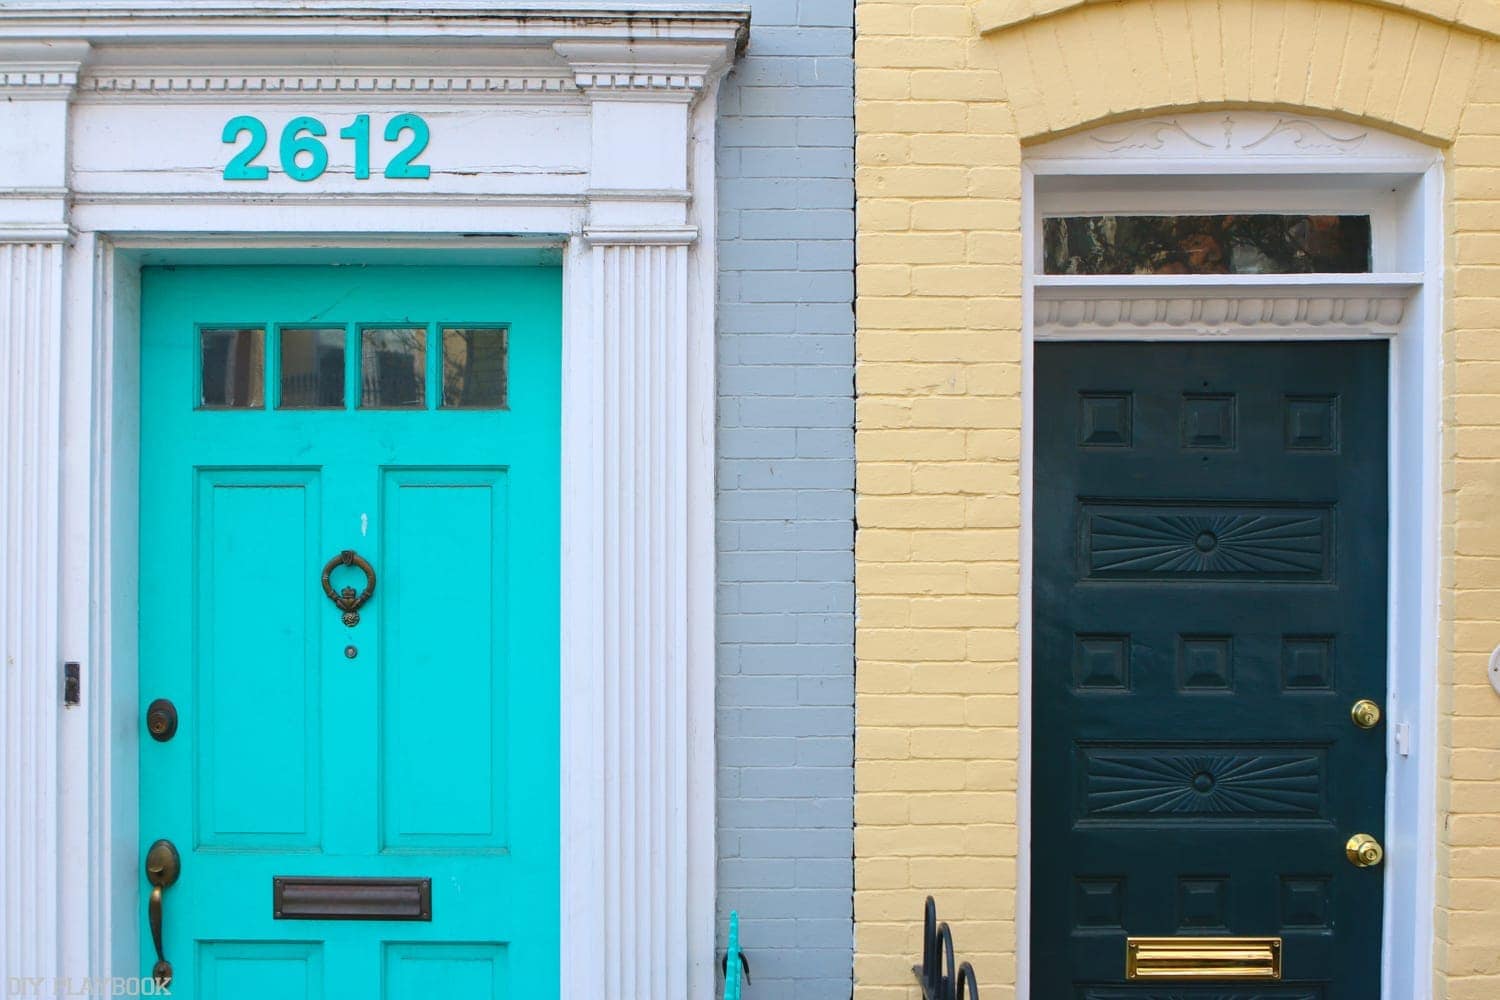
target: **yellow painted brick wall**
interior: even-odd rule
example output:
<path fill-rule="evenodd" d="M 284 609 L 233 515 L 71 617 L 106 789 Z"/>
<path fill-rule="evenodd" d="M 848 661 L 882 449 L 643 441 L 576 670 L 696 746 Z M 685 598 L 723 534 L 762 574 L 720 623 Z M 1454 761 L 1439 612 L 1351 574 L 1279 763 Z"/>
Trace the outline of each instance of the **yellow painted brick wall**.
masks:
<path fill-rule="evenodd" d="M 921 900 L 933 891 L 980 974 L 986 1000 L 1012 996 L 1016 970 L 1018 721 L 1019 473 L 1021 438 L 1020 164 L 1024 145 L 1077 129 L 1163 109 L 1297 107 L 1365 122 L 1449 149 L 1449 215 L 1441 664 L 1443 764 L 1436 996 L 1460 1000 L 1500 998 L 1500 701 L 1485 683 L 1486 652 L 1500 642 L 1500 57 L 1498 0 L 1414 0 L 1406 4 L 1305 0 L 1143 0 L 1080 4 L 1050 0 L 958 4 L 864 0 L 857 8 L 858 392 L 856 976 L 858 1000 L 915 996 L 909 968 L 917 951 Z"/>

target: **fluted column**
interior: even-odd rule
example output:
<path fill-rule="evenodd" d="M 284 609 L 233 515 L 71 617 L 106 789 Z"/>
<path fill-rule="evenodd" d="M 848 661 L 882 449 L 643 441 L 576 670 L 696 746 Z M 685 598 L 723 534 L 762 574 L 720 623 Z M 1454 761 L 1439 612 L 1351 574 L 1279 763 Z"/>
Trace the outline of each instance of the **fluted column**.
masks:
<path fill-rule="evenodd" d="M 10 43 L 0 46 L 0 306 L 0 794 L 0 979 L 60 975 L 59 724 L 63 709 L 59 641 L 62 324 L 64 245 L 66 240 L 67 108 L 87 46 L 77 43 Z"/>
<path fill-rule="evenodd" d="M 0 645 L 0 782 L 4 789 L 0 858 L 0 922 L 4 961 L 0 983 L 14 976 L 51 976 L 58 973 L 58 724 L 61 707 L 58 623 L 60 354 L 62 248 L 58 243 L 0 243 L 0 450 Z"/>
<path fill-rule="evenodd" d="M 602 601 L 605 654 L 603 740 L 606 760 L 615 760 L 615 780 L 605 788 L 605 807 L 616 842 L 605 846 L 606 955 L 616 956 L 617 996 L 685 997 L 687 890 L 686 852 L 688 651 L 685 644 L 687 560 L 688 434 L 681 377 L 684 372 L 686 247 L 682 245 L 604 245 L 596 247 L 599 348 L 605 377 L 602 404 L 605 459 L 602 522 L 605 535 L 617 539 L 604 568 Z"/>
<path fill-rule="evenodd" d="M 590 277 L 591 316 L 567 349 L 568 383 L 579 388 L 567 406 L 570 432 L 588 440 L 572 453 L 597 456 L 591 465 L 565 468 L 565 543 L 579 589 L 564 595 L 564 696 L 573 707 L 563 718 L 584 731 L 563 734 L 564 994 L 571 984 L 607 1000 L 685 1000 L 711 990 L 713 950 L 712 445 L 712 330 L 695 330 L 690 322 L 692 246 L 687 232 L 669 238 L 657 233 L 630 243 L 619 233 L 578 248 L 578 260 Z M 582 967 L 570 967 L 566 955 L 582 955 Z"/>
<path fill-rule="evenodd" d="M 712 331 L 692 328 L 690 232 L 648 235 L 629 242 L 619 233 L 575 247 L 575 259 L 591 284 L 589 318 L 570 329 L 565 385 L 575 387 L 565 409 L 571 453 L 596 456 L 595 462 L 565 468 L 565 554 L 580 588 L 564 595 L 563 695 L 571 704 L 563 740 L 564 994 L 572 986 L 608 1000 L 684 1000 L 711 984 L 713 899 L 712 585 L 712 474 Z M 567 955 L 581 955 L 582 967 L 570 967 Z"/>

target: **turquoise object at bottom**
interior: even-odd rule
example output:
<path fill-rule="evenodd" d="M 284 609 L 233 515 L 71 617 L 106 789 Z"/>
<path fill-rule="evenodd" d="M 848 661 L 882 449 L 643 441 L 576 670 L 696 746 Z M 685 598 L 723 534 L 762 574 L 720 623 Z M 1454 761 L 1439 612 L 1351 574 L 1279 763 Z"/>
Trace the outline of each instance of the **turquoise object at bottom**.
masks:
<path fill-rule="evenodd" d="M 737 911 L 731 911 L 729 919 L 728 939 L 725 972 L 725 985 L 724 1000 L 740 1000 L 741 992 L 741 956 L 739 942 L 739 921 Z"/>

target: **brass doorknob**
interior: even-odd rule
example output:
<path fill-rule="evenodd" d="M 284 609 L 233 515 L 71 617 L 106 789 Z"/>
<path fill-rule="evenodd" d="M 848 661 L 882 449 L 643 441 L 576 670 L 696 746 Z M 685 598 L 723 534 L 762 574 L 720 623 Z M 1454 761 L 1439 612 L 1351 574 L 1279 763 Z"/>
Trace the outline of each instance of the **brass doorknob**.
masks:
<path fill-rule="evenodd" d="M 145 861 L 147 880 L 153 887 L 149 898 L 148 913 L 150 928 L 157 959 L 152 971 L 153 980 L 158 987 L 165 989 L 170 986 L 174 973 L 171 963 L 165 958 L 163 942 L 163 915 L 165 890 L 177 882 L 181 869 L 180 854 L 170 840 L 160 839 L 153 843 L 147 853 Z"/>
<path fill-rule="evenodd" d="M 1366 868 L 1377 866 L 1383 861 L 1384 852 L 1379 842 L 1371 835 L 1360 833 L 1350 838 L 1346 844 L 1346 855 L 1349 861 L 1357 867 Z"/>
<path fill-rule="evenodd" d="M 1379 724 L 1382 714 L 1380 708 L 1374 701 L 1367 699 L 1361 699 L 1352 706 L 1350 714 L 1355 726 L 1366 730 L 1371 729 Z"/>

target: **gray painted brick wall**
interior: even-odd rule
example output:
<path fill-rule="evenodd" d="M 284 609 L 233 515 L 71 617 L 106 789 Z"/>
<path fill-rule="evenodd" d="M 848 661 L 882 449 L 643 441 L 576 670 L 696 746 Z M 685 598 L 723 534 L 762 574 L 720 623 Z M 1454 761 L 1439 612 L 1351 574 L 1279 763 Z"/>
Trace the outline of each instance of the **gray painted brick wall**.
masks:
<path fill-rule="evenodd" d="M 737 908 L 754 978 L 746 1000 L 849 1000 L 852 962 L 853 642 L 853 0 L 754 0 L 750 45 L 721 91 L 718 147 L 719 195 L 718 737 L 719 941 L 722 949 L 728 910 Z"/>

